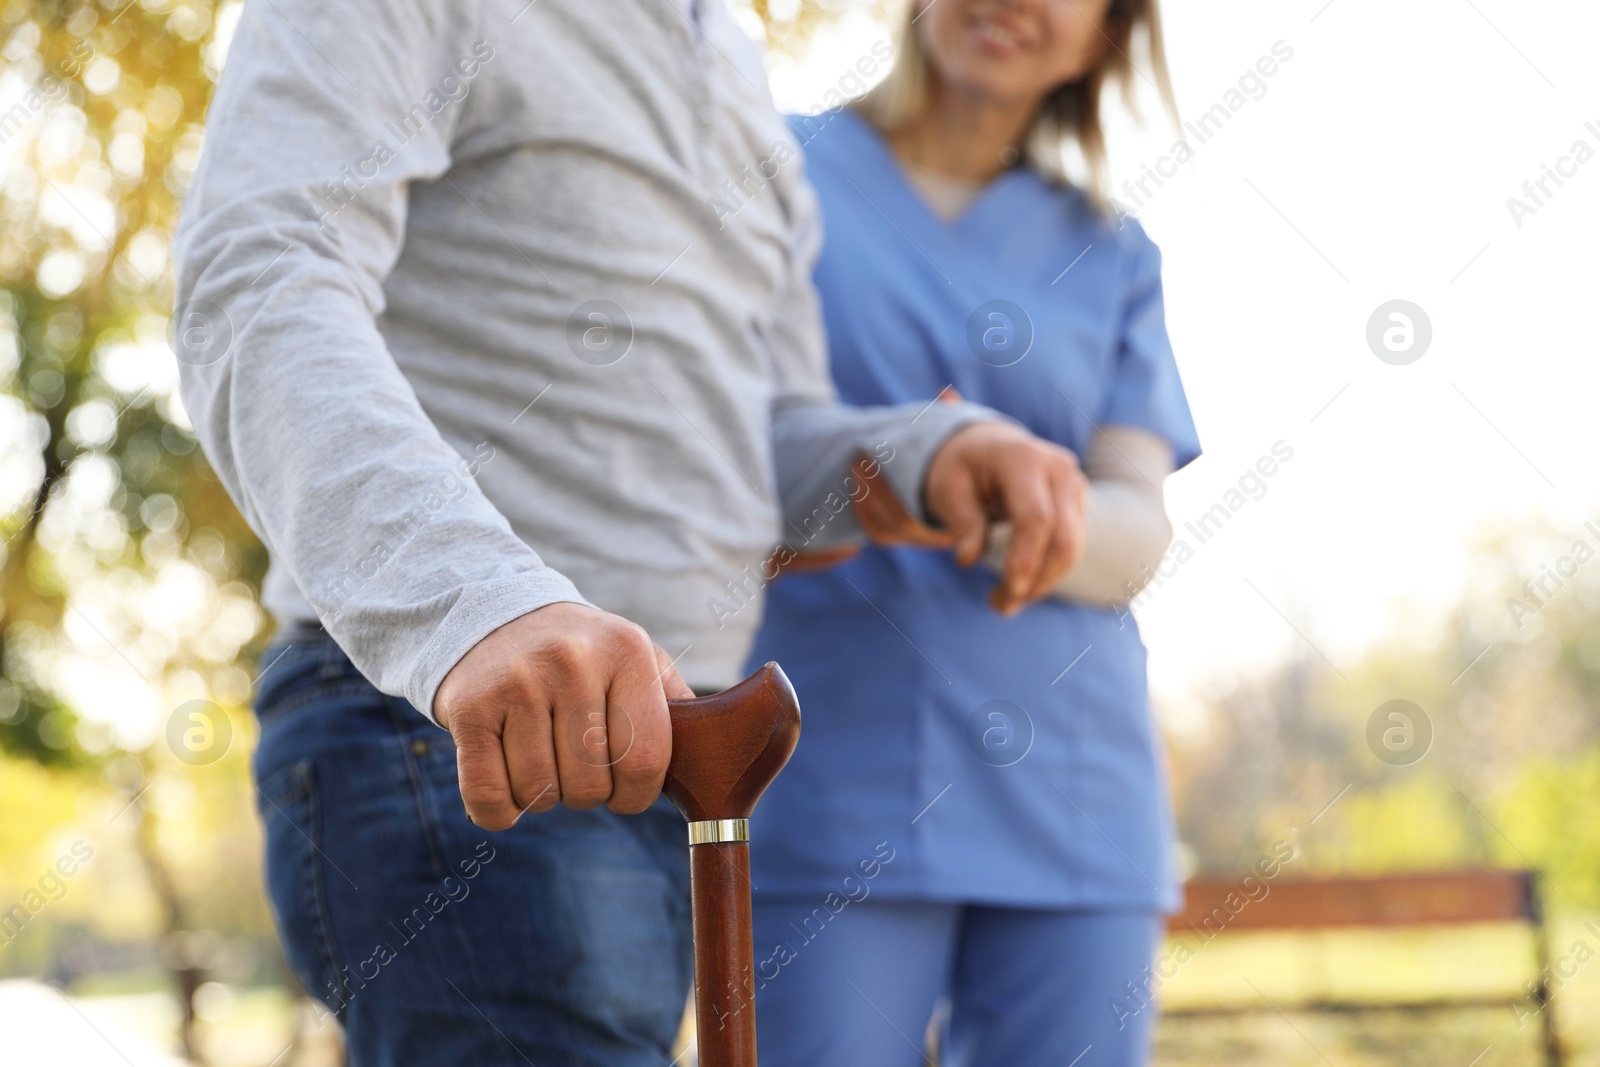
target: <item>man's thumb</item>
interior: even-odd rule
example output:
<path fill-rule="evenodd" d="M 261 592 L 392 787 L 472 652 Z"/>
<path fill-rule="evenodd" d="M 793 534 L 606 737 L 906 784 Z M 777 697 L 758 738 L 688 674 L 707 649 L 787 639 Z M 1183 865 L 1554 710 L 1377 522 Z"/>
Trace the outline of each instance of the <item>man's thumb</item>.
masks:
<path fill-rule="evenodd" d="M 680 676 L 672 659 L 659 645 L 653 645 L 659 673 L 659 677 L 664 693 L 669 700 L 694 699 L 695 693 Z"/>

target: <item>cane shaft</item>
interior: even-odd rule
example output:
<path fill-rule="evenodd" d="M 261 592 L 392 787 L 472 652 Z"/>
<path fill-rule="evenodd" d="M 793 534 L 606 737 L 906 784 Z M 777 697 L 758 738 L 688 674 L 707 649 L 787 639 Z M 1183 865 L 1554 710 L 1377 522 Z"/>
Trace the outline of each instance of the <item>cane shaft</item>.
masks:
<path fill-rule="evenodd" d="M 690 854 L 697 1036 L 701 1067 L 756 1067 L 756 1047 L 748 823 L 759 797 L 785 764 L 799 739 L 800 711 L 792 687 L 777 665 L 771 662 L 728 691 L 694 700 L 670 702 L 673 752 L 663 790 L 687 820 Z"/>
<path fill-rule="evenodd" d="M 701 1067 L 755 1067 L 756 1042 L 749 862 L 748 844 L 740 843 L 694 845 L 691 849 L 691 888 L 694 938 L 696 1023 Z"/>

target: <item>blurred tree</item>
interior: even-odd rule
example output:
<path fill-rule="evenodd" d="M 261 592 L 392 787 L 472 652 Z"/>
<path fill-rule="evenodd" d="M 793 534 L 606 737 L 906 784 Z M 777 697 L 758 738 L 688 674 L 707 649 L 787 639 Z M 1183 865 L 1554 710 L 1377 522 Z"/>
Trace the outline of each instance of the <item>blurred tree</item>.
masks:
<path fill-rule="evenodd" d="M 181 995 L 184 1049 L 195 1059 L 192 996 L 202 977 L 183 936 L 187 905 L 158 842 L 159 825 L 141 797 L 170 766 L 157 752 L 160 710 L 174 694 L 243 699 L 236 660 L 262 629 L 253 602 L 265 558 L 198 451 L 179 402 L 164 334 L 171 294 L 168 248 L 181 197 L 198 155 L 201 125 L 217 71 L 216 8 L 204 0 L 117 4 L 11 1 L 0 14 L 8 76 L 23 82 L 18 102 L 0 115 L 7 179 L 0 193 L 0 383 L 6 408 L 0 566 L 0 748 L 51 764 L 101 763 L 124 747 L 144 747 L 143 772 L 127 785 L 138 850 L 165 919 L 158 934 Z M 112 705 L 85 699 L 92 674 L 100 674 L 99 693 L 144 691 L 144 697 Z"/>
<path fill-rule="evenodd" d="M 730 6 L 736 9 L 747 8 L 762 27 L 764 45 L 768 51 L 779 51 L 792 55 L 803 55 L 818 30 L 848 9 L 880 16 L 895 5 L 889 0 L 776 0 L 731 0 Z"/>
<path fill-rule="evenodd" d="M 0 664 L 0 746 L 50 763 L 78 760 L 112 748 L 106 727 L 79 728 L 80 708 L 64 694 L 58 672 L 73 665 L 63 624 L 69 613 L 102 644 L 89 655 L 114 655 L 158 692 L 169 673 L 192 668 L 204 677 L 231 666 L 259 627 L 232 626 L 232 648 L 193 638 L 143 640 L 140 595 L 151 591 L 164 564 L 184 562 L 207 581 L 215 614 L 254 592 L 265 558 L 198 451 L 182 410 L 163 337 L 171 296 L 168 245 L 183 191 L 198 154 L 201 124 L 216 74 L 215 9 L 210 2 L 99 5 L 59 0 L 13 0 L 0 13 L 7 70 L 27 85 L 18 103 L 0 117 L 8 178 L 0 192 L 0 384 L 8 428 L 0 490 Z"/>
<path fill-rule="evenodd" d="M 1440 619 L 1415 622 L 1396 617 L 1396 635 L 1338 678 L 1309 652 L 1258 677 L 1236 680 L 1208 699 L 1205 730 L 1172 740 L 1181 836 L 1201 870 L 1223 875 L 1248 868 L 1271 841 L 1308 824 L 1336 795 L 1342 798 L 1304 839 L 1300 870 L 1365 872 L 1469 864 L 1534 867 L 1557 905 L 1600 908 L 1600 831 L 1587 815 L 1600 801 L 1600 524 L 1565 530 L 1537 523 L 1487 532 L 1477 540 L 1459 602 Z M 1416 762 L 1399 766 L 1380 760 L 1367 741 L 1368 719 L 1392 698 L 1415 702 L 1431 724 L 1432 743 Z"/>

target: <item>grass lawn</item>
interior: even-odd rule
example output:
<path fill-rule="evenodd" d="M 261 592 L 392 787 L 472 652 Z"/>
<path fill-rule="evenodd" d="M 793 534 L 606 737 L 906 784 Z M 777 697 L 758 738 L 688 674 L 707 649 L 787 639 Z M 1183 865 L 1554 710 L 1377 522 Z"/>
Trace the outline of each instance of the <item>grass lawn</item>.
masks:
<path fill-rule="evenodd" d="M 1535 973 L 1534 945 L 1528 929 L 1503 924 L 1329 933 L 1232 933 L 1203 944 L 1191 936 L 1194 954 L 1171 971 L 1160 992 L 1170 1012 L 1159 1022 L 1154 1063 L 1160 1067 L 1379 1067 L 1416 1064 L 1436 1067 L 1532 1067 L 1543 1062 L 1538 1019 L 1507 1006 L 1416 1010 L 1384 1008 L 1356 1013 L 1317 1013 L 1296 1007 L 1317 998 L 1378 1003 L 1450 996 L 1516 996 Z M 337 1038 L 330 1020 L 302 1019 L 300 1043 L 292 1049 L 298 1003 L 284 990 L 212 987 L 202 999 L 201 1036 L 212 1067 L 337 1067 Z M 1557 987 L 1557 1013 L 1572 1067 L 1600 1067 L 1600 946 L 1600 937 L 1579 916 L 1554 920 L 1549 931 L 1552 972 L 1565 978 Z M 72 991 L 86 1018 L 175 1050 L 176 1005 L 159 990 L 159 975 L 145 974 L 133 989 L 102 978 Z M 1209 1006 L 1236 1009 L 1228 1015 L 1188 1015 L 1183 1012 Z"/>
<path fill-rule="evenodd" d="M 1307 933 L 1235 933 L 1205 944 L 1190 936 L 1195 955 L 1180 964 L 1167 964 L 1173 976 L 1162 985 L 1163 1002 L 1172 1012 L 1161 1020 L 1155 1062 L 1165 1067 L 1210 1065 L 1292 1067 L 1300 1065 L 1365 1067 L 1418 1064 L 1486 1067 L 1543 1063 L 1540 1023 L 1527 999 L 1515 1010 L 1510 1003 L 1538 973 L 1535 942 L 1527 926 L 1490 924 Z M 1556 1016 L 1572 1065 L 1600 1066 L 1600 938 L 1582 916 L 1556 919 L 1549 926 L 1549 952 L 1555 986 Z M 1500 996 L 1508 1001 L 1504 1007 L 1320 1013 L 1295 1008 L 1316 999 L 1379 1004 L 1435 998 Z M 1182 1011 L 1210 1007 L 1250 1009 L 1244 1014 L 1187 1016 Z"/>

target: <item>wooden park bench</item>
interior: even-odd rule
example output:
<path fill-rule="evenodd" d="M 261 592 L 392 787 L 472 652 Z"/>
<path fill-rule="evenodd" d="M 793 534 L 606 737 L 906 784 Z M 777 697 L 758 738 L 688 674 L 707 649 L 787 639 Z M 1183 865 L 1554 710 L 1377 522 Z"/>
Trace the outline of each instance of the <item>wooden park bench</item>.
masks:
<path fill-rule="evenodd" d="M 1306 931 L 1342 928 L 1388 928 L 1471 923 L 1527 923 L 1533 933 L 1538 974 L 1532 981 L 1532 995 L 1450 996 L 1388 1001 L 1317 998 L 1293 1004 L 1296 1009 L 1333 1012 L 1355 1012 L 1379 1009 L 1421 1010 L 1497 1006 L 1523 1007 L 1529 1018 L 1537 1013 L 1546 1064 L 1562 1067 L 1563 1057 L 1551 1000 L 1546 926 L 1531 872 L 1518 870 L 1471 870 L 1368 877 L 1254 880 L 1252 886 L 1266 886 L 1266 894 L 1242 906 L 1242 879 L 1188 882 L 1185 909 L 1170 919 L 1169 932 L 1175 939 L 1199 936 L 1203 942 L 1232 931 Z M 1167 1015 L 1209 1015 L 1273 1009 L 1271 1002 L 1228 1007 L 1206 1006 L 1163 1007 Z"/>

